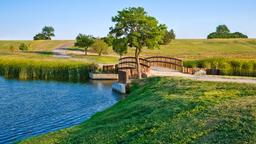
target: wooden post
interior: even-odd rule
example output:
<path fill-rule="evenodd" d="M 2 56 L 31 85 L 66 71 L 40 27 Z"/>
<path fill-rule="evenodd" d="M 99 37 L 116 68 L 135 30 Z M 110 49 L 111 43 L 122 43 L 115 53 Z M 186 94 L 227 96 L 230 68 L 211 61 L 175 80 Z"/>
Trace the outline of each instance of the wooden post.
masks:
<path fill-rule="evenodd" d="M 129 76 L 127 71 L 121 71 L 121 69 L 118 73 L 119 84 L 120 83 L 127 84 L 129 80 Z"/>

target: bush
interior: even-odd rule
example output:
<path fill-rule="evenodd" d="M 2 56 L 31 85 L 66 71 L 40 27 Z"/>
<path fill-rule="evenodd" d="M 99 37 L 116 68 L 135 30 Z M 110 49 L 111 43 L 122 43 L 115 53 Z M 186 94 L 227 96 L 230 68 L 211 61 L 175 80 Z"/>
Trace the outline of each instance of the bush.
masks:
<path fill-rule="evenodd" d="M 29 50 L 29 46 L 24 43 L 21 43 L 19 47 L 19 50 L 24 51 L 25 51 Z"/>
<path fill-rule="evenodd" d="M 9 49 L 13 54 L 16 50 L 16 49 L 12 44 L 9 48 Z"/>

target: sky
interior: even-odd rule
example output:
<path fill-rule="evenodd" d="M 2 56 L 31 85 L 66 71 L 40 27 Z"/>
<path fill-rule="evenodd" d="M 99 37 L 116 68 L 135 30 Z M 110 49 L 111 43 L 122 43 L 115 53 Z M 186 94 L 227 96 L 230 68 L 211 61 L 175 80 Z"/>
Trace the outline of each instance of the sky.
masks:
<path fill-rule="evenodd" d="M 217 25 L 226 24 L 232 32 L 238 31 L 243 33 L 252 38 L 256 38 L 256 0 L 0 0 L 0 40 L 31 40 L 35 34 L 41 32 L 42 27 L 47 26 L 53 26 L 55 29 L 55 39 L 74 39 L 79 33 L 88 34 L 98 37 L 106 36 L 109 32 L 109 28 L 115 24 L 111 21 L 111 17 L 116 15 L 118 11 L 128 7 L 144 7 L 148 14 L 157 18 L 160 23 L 167 25 L 169 29 L 174 29 L 178 39 L 189 39 L 206 38 L 209 33 L 215 31 Z"/>

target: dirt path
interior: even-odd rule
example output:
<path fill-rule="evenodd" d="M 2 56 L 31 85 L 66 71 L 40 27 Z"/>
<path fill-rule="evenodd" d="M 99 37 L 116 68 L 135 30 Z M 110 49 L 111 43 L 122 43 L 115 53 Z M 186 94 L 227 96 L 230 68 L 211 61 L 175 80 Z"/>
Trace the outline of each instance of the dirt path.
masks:
<path fill-rule="evenodd" d="M 256 84 L 256 78 L 248 77 L 243 77 L 225 76 L 221 76 L 203 75 L 199 76 L 187 74 L 185 74 L 175 71 L 169 69 L 161 68 L 152 68 L 151 71 L 151 76 L 170 76 L 181 77 L 188 78 L 194 80 L 205 81 L 222 82 L 240 83 L 245 83 Z"/>
<path fill-rule="evenodd" d="M 53 57 L 62 58 L 69 58 L 72 56 L 67 55 L 66 50 L 64 49 L 68 48 L 69 44 L 64 44 L 60 46 L 52 51 L 54 53 Z"/>

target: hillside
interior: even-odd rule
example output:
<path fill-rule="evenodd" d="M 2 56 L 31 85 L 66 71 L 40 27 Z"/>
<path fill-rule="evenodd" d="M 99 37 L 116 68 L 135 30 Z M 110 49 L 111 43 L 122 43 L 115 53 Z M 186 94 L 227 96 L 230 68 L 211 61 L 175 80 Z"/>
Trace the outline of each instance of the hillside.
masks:
<path fill-rule="evenodd" d="M 89 120 L 78 126 L 27 140 L 22 142 L 27 144 L 38 143 L 75 143 L 127 143 L 223 143 L 256 143 L 256 85 L 244 84 L 228 84 L 222 83 L 194 81 L 177 78 L 152 78 L 135 82 L 132 87 L 132 91 L 127 98 L 105 111 L 98 113 Z"/>
<path fill-rule="evenodd" d="M 227 57 L 232 58 L 251 59 L 255 59 L 256 57 L 256 39 L 223 39 L 225 40 L 219 39 L 215 39 L 213 40 L 175 40 L 171 42 L 171 44 L 165 46 L 161 46 L 160 50 L 157 49 L 153 50 L 148 50 L 144 51 L 144 55 L 163 55 L 185 59 L 203 59 L 213 57 Z"/>
<path fill-rule="evenodd" d="M 222 39 L 208 40 L 199 39 L 195 40 L 183 39 L 173 40 L 169 45 L 159 47 L 161 48 L 152 50 L 144 49 L 142 53 L 143 56 L 161 55 L 174 57 L 181 58 L 187 60 L 202 59 L 214 57 L 224 57 L 244 59 L 255 59 L 256 55 L 256 39 L 228 39 L 220 40 Z M 71 41 L 63 40 L 55 40 L 51 41 L 0 41 L 0 53 L 10 54 L 10 50 L 9 48 L 12 44 L 17 50 L 20 42 L 31 43 L 32 51 L 41 51 L 50 52 L 54 49 L 62 46 L 69 47 L 73 47 L 74 41 L 70 40 Z M 118 57 L 110 48 L 109 52 L 110 56 Z M 129 55 L 133 56 L 134 54 L 133 50 L 129 50 L 128 56 Z M 86 58 L 86 56 L 82 56 L 78 56 L 78 58 Z M 117 61 L 112 61 L 115 62 Z"/>
<path fill-rule="evenodd" d="M 38 51 L 50 51 L 56 48 L 60 47 L 64 45 L 68 47 L 69 47 L 73 46 L 73 42 L 75 41 L 67 40 L 54 40 L 50 41 L 46 40 L 32 41 L 16 41 L 18 40 L 12 41 L 6 41 L 0 40 L 0 52 L 3 51 L 9 51 L 10 46 L 14 46 L 14 48 L 18 49 L 19 45 L 22 43 L 30 44 L 31 49 L 29 50 Z"/>

